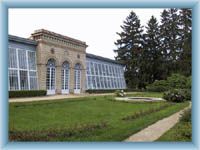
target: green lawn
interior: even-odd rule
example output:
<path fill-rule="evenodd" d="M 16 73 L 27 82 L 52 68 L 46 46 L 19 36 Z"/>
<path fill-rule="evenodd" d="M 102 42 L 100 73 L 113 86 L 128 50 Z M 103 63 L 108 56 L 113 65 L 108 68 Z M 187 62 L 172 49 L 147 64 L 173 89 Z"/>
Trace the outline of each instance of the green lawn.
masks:
<path fill-rule="evenodd" d="M 147 111 L 150 109 L 155 109 L 164 105 L 168 102 L 136 102 L 132 103 L 115 101 L 112 96 L 99 96 L 97 97 L 92 97 L 71 99 L 62 100 L 34 102 L 20 103 L 10 103 L 9 118 L 10 140 L 14 140 L 19 141 L 23 140 L 28 141 L 121 141 L 136 132 L 161 119 L 174 113 L 187 106 L 189 103 L 175 103 L 159 111 L 150 113 L 141 116 L 135 119 L 131 120 L 122 120 L 124 117 L 133 115 L 135 113 Z"/>

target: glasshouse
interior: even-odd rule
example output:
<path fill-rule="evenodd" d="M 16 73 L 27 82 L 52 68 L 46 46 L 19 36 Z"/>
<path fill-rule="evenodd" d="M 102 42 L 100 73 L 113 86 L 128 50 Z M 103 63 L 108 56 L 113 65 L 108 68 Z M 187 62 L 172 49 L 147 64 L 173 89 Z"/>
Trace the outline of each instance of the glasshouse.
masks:
<path fill-rule="evenodd" d="M 85 42 L 69 37 L 46 30 L 40 29 L 31 34 L 31 37 L 26 39 L 21 37 L 9 35 L 9 56 L 8 81 L 9 91 L 22 90 L 47 90 L 47 95 L 58 94 L 65 94 L 74 93 L 76 94 L 83 93 L 87 90 L 118 89 L 125 89 L 126 85 L 124 77 L 124 65 L 114 60 L 92 54 L 86 53 L 87 46 Z"/>

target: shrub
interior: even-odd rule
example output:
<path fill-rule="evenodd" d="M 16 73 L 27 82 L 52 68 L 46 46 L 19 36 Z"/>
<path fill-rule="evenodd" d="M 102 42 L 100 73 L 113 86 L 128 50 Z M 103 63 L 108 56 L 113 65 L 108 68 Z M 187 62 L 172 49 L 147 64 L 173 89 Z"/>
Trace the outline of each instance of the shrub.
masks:
<path fill-rule="evenodd" d="M 183 90 L 175 89 L 171 90 L 166 92 L 164 92 L 163 97 L 165 100 L 172 102 L 184 102 L 186 100 L 185 96 L 183 92 Z"/>
<path fill-rule="evenodd" d="M 192 87 L 192 77 L 190 76 L 188 77 L 187 78 L 186 87 L 187 89 L 191 89 Z"/>
<path fill-rule="evenodd" d="M 181 114 L 180 121 L 187 122 L 191 122 L 191 109 L 187 109 L 187 111 L 186 109 L 182 115 Z"/>
<path fill-rule="evenodd" d="M 171 76 L 167 78 L 167 82 L 168 82 L 170 88 L 179 89 L 183 89 L 187 88 L 187 79 L 188 81 L 187 77 L 183 76 L 185 75 L 176 74 L 172 74 Z"/>
<path fill-rule="evenodd" d="M 186 101 L 191 101 L 191 97 L 192 99 L 191 94 L 191 89 L 181 89 L 182 92 Z"/>
<path fill-rule="evenodd" d="M 166 91 L 170 89 L 169 86 L 168 82 L 164 80 L 158 80 L 153 83 L 147 86 L 147 90 L 153 92 L 162 92 Z"/>
<path fill-rule="evenodd" d="M 126 93 L 122 90 L 116 90 L 115 93 L 116 96 L 119 97 L 125 97 L 126 95 Z"/>
<path fill-rule="evenodd" d="M 9 91 L 9 98 L 13 98 L 24 97 L 32 97 L 41 96 L 45 96 L 46 94 L 46 90 L 25 90 L 21 91 Z"/>
<path fill-rule="evenodd" d="M 149 91 L 156 92 L 162 92 L 167 91 L 173 89 L 191 89 L 191 84 L 192 78 L 190 77 L 186 77 L 182 75 L 178 74 L 173 74 L 165 80 L 158 80 L 151 84 L 147 86 L 147 90 Z"/>

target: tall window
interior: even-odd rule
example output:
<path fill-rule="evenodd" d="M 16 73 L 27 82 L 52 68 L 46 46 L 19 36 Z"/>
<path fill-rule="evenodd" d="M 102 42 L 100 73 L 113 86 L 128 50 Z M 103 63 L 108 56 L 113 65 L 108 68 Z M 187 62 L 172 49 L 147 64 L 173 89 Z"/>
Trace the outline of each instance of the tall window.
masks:
<path fill-rule="evenodd" d="M 62 66 L 62 89 L 64 90 L 69 89 L 69 63 L 66 61 L 65 61 Z"/>
<path fill-rule="evenodd" d="M 47 63 L 47 69 L 46 80 L 46 84 L 47 90 L 55 90 L 55 60 L 53 59 L 49 59 Z"/>
<path fill-rule="evenodd" d="M 36 58 L 35 51 L 32 51 L 28 50 L 9 47 L 9 72 L 8 70 L 9 76 L 9 90 L 32 90 L 37 89 L 37 81 Z"/>
<path fill-rule="evenodd" d="M 81 76 L 81 66 L 78 62 L 75 66 L 75 74 L 74 72 L 75 78 L 74 77 L 75 80 L 74 85 L 75 83 L 74 88 L 76 89 L 80 89 L 81 85 L 80 86 L 81 82 L 81 78 L 80 80 Z"/>

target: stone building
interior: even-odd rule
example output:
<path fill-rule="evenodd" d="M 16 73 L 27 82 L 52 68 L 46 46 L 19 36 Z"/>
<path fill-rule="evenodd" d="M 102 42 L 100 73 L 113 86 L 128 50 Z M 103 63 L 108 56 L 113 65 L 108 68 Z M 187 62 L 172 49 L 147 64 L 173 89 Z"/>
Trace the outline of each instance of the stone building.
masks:
<path fill-rule="evenodd" d="M 87 46 L 85 42 L 46 30 L 43 29 L 34 31 L 29 39 L 27 39 L 15 36 L 9 36 L 9 69 L 8 67 L 9 75 L 9 90 L 38 90 L 36 89 L 47 90 L 48 95 L 54 94 L 83 93 L 89 89 L 125 89 L 126 85 L 124 77 L 124 69 L 123 65 L 118 62 L 114 60 L 91 54 L 86 53 Z"/>

